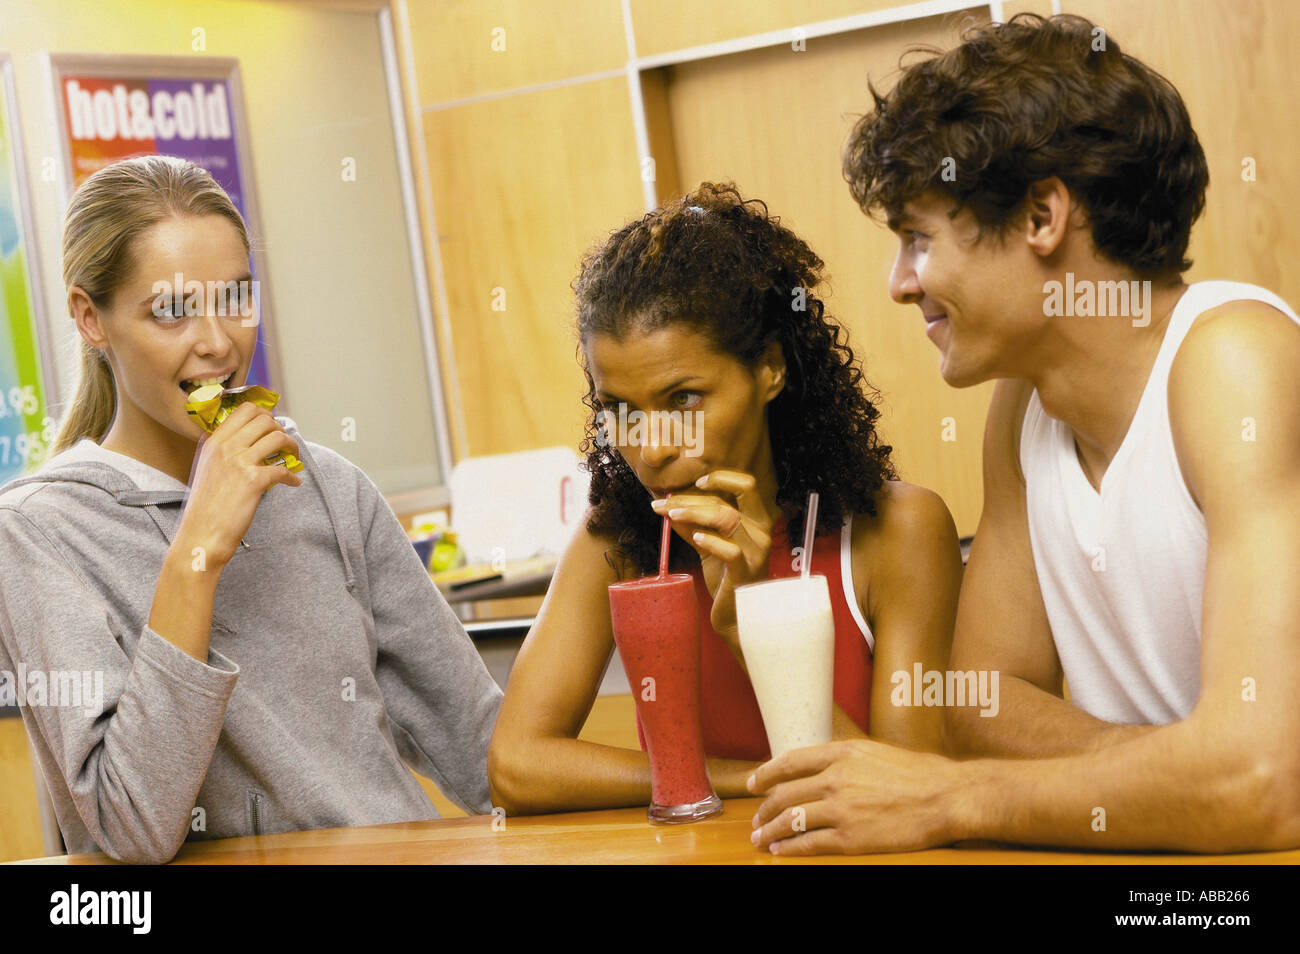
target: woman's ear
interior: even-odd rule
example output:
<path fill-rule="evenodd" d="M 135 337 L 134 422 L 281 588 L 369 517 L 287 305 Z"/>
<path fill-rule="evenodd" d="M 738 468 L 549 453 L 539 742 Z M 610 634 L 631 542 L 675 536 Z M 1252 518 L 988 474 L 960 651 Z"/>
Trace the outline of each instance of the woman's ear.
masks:
<path fill-rule="evenodd" d="M 760 357 L 758 372 L 764 403 L 769 403 L 783 391 L 786 383 L 786 364 L 781 346 L 779 341 L 772 341 Z"/>
<path fill-rule="evenodd" d="M 108 343 L 106 332 L 103 326 L 102 315 L 87 293 L 81 287 L 73 285 L 68 294 L 68 308 L 80 335 L 87 343 L 99 350 L 106 351 Z"/>

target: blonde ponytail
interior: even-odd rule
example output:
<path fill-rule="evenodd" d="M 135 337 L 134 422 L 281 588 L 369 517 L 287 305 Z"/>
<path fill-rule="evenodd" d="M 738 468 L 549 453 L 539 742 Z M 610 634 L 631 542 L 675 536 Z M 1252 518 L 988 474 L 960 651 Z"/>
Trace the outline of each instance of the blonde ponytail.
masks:
<path fill-rule="evenodd" d="M 103 353 L 82 339 L 80 343 L 81 357 L 77 391 L 67 415 L 62 419 L 50 454 L 56 454 L 74 445 L 83 437 L 90 437 L 98 443 L 106 433 L 115 414 L 115 392 L 112 372 Z"/>

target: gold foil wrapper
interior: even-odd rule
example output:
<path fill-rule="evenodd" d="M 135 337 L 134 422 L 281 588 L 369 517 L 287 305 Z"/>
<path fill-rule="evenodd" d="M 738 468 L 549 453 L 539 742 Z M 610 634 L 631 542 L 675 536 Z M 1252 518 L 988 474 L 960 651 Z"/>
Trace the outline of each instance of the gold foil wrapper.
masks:
<path fill-rule="evenodd" d="M 261 386 L 248 386 L 226 390 L 215 384 L 201 387 L 192 392 L 186 406 L 187 413 L 208 433 L 212 432 L 242 403 L 249 402 L 272 411 L 280 400 L 282 395 Z M 282 465 L 295 474 L 304 468 L 303 462 L 290 453 L 278 453 L 265 459 L 265 465 Z"/>

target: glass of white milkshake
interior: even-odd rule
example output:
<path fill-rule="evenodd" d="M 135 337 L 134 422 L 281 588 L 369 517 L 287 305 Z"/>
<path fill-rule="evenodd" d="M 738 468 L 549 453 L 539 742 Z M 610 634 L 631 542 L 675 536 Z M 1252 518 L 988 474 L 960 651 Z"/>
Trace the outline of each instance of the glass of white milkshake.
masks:
<path fill-rule="evenodd" d="M 737 620 L 741 647 L 766 730 L 773 759 L 788 750 L 832 741 L 834 644 L 835 631 L 827 581 L 823 575 L 810 575 L 764 581 L 739 587 L 735 592 Z"/>

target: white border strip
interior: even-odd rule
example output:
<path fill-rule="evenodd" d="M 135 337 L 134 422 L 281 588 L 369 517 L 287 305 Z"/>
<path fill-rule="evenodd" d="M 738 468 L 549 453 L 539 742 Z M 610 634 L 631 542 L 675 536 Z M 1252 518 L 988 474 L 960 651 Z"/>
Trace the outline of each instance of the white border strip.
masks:
<path fill-rule="evenodd" d="M 636 65 L 637 60 L 630 0 L 621 0 L 628 56 L 626 75 L 629 90 L 639 164 L 637 172 L 642 184 L 643 200 L 647 213 L 658 207 L 657 185 L 657 161 L 652 154 L 640 72 Z M 643 176 L 644 163 L 647 158 L 651 159 L 656 176 L 648 180 Z"/>
<path fill-rule="evenodd" d="M 395 0 L 404 28 L 402 32 L 407 69 L 407 100 L 415 106 L 414 112 L 419 128 L 416 154 L 420 165 L 421 180 L 427 189 L 427 203 L 430 233 L 433 238 L 432 247 L 429 251 L 433 261 L 434 273 L 433 280 L 437 303 L 436 319 L 442 330 L 442 337 L 436 341 L 444 349 L 450 379 L 446 393 L 449 397 L 458 427 L 468 453 L 469 438 L 457 372 L 448 296 L 437 226 L 436 209 L 428 163 L 419 98 L 418 82 L 415 73 L 414 53 L 410 42 L 409 17 L 405 0 Z M 457 460 L 454 454 L 447 460 L 444 481 L 449 487 L 450 473 Z"/>
<path fill-rule="evenodd" d="M 531 93 L 555 89 L 624 76 L 626 68 L 604 71 L 485 93 L 457 99 L 444 101 L 420 107 L 423 112 L 434 112 Z"/>
<path fill-rule="evenodd" d="M 768 47 L 782 46 L 791 42 L 793 30 L 798 28 L 806 39 L 843 33 L 886 24 L 987 7 L 989 2 L 966 0 L 925 0 L 923 2 L 855 15 L 728 40 L 640 58 L 635 61 L 636 69 L 644 70 Z"/>
<path fill-rule="evenodd" d="M 420 224 L 409 151 L 410 146 L 404 108 L 404 101 L 398 71 L 391 13 L 386 7 L 378 13 L 381 47 L 395 144 L 407 235 L 428 384 L 433 413 L 434 435 L 439 458 L 438 484 L 448 485 L 450 472 L 455 462 L 448 432 L 448 424 L 437 347 Z"/>

